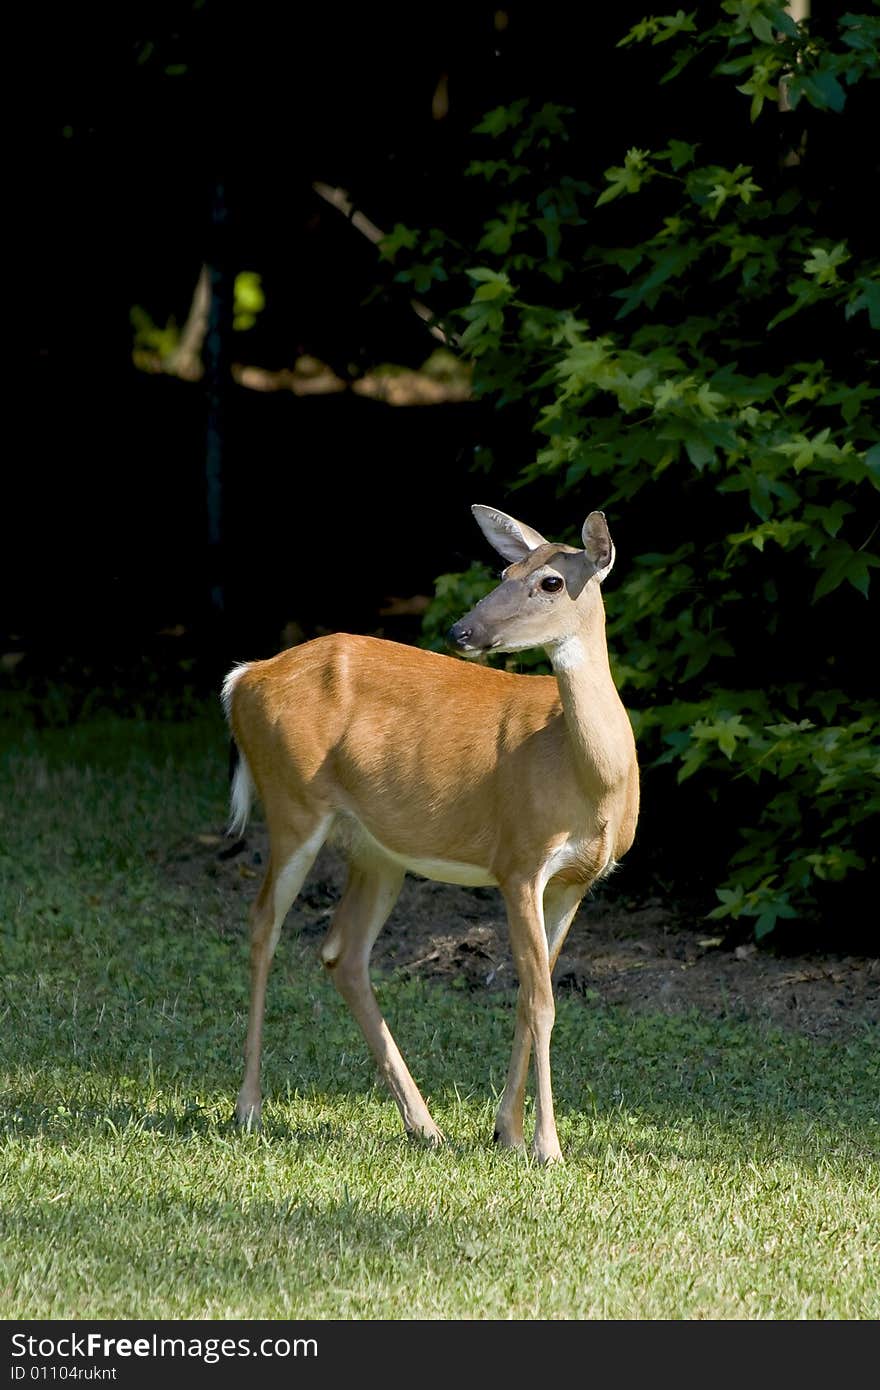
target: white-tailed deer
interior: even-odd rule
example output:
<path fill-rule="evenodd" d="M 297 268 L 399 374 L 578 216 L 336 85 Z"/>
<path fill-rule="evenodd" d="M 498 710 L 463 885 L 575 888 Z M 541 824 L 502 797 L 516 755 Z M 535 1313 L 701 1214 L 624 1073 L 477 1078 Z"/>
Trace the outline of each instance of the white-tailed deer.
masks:
<path fill-rule="evenodd" d="M 583 550 L 547 542 L 539 533 L 501 512 L 479 505 L 472 509 L 484 535 L 508 563 L 499 586 L 450 629 L 449 643 L 465 656 L 543 647 L 555 676 L 512 674 L 384 640 L 342 634 L 318 638 L 266 660 L 235 667 L 224 683 L 224 703 L 240 758 L 233 778 L 231 834 L 243 832 L 255 790 L 263 804 L 270 837 L 270 862 L 251 917 L 251 992 L 245 1072 L 235 1111 L 240 1124 L 258 1123 L 261 1114 L 260 1057 L 267 976 L 282 924 L 323 843 L 333 831 L 349 860 L 348 880 L 322 949 L 322 960 L 358 1023 L 400 1110 L 406 1130 L 436 1143 L 442 1138 L 379 1010 L 368 972 L 371 947 L 396 902 L 406 871 L 443 882 L 498 886 L 506 904 L 510 942 L 520 986 L 511 1062 L 497 1115 L 496 1140 L 509 1148 L 523 1145 L 523 1104 L 531 1047 L 535 1053 L 536 1107 L 533 1155 L 542 1164 L 561 1158 L 551 1094 L 550 1039 L 555 1014 L 551 973 L 584 892 L 607 872 L 632 843 L 638 812 L 638 773 L 632 729 L 610 675 L 600 586 L 615 558 L 604 515 L 593 511 L 582 528 Z"/>

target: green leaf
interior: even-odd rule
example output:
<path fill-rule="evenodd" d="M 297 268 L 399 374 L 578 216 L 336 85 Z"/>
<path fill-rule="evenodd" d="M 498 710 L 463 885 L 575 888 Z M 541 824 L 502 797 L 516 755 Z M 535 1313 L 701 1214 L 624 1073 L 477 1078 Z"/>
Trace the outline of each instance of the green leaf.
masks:
<path fill-rule="evenodd" d="M 473 296 L 474 302 L 486 301 L 509 295 L 511 287 L 500 278 L 482 284 L 477 287 Z"/>
<path fill-rule="evenodd" d="M 868 596 L 870 580 L 870 569 L 880 567 L 880 558 L 866 551 L 855 550 L 844 542 L 839 541 L 822 553 L 826 563 L 825 568 L 816 585 L 812 597 L 814 602 L 837 588 L 846 581 L 866 598 Z"/>
<path fill-rule="evenodd" d="M 827 285 L 838 283 L 837 267 L 849 260 L 851 256 L 844 241 L 835 246 L 830 251 L 820 247 L 814 248 L 810 257 L 804 264 L 804 270 L 815 278 L 818 284 Z"/>
<path fill-rule="evenodd" d="M 653 176 L 653 171 L 647 163 L 649 151 L 632 148 L 627 152 L 623 166 L 606 169 L 604 176 L 609 183 L 609 187 L 596 200 L 596 207 L 606 204 L 624 193 L 634 193 Z"/>
<path fill-rule="evenodd" d="M 716 895 L 719 900 L 719 905 L 707 915 L 709 919 L 719 920 L 731 915 L 735 920 L 741 913 L 746 904 L 745 893 L 745 886 L 739 882 L 734 889 L 720 888 L 716 889 Z"/>
<path fill-rule="evenodd" d="M 415 248 L 419 239 L 418 232 L 400 223 L 396 223 L 392 231 L 382 238 L 379 243 L 380 253 L 380 258 L 393 263 L 398 252 L 403 249 L 411 250 Z"/>
<path fill-rule="evenodd" d="M 262 287 L 261 276 L 255 272 L 241 272 L 235 277 L 234 286 L 233 327 L 236 331 L 246 331 L 256 323 L 257 316 L 265 306 L 265 295 Z"/>
<path fill-rule="evenodd" d="M 614 317 L 618 320 L 625 318 L 669 279 L 678 277 L 700 254 L 700 248 L 696 242 L 690 242 L 680 246 L 673 246 L 656 258 L 653 269 L 638 281 L 630 289 L 614 291 L 611 297 L 623 299 L 623 304 Z"/>
<path fill-rule="evenodd" d="M 719 715 L 713 720 L 699 720 L 693 725 L 692 734 L 695 739 L 706 742 L 716 742 L 720 750 L 728 759 L 732 758 L 736 748 L 737 741 L 751 737 L 752 729 L 743 722 L 741 715 L 737 714 Z"/>
<path fill-rule="evenodd" d="M 700 472 L 708 465 L 715 461 L 715 451 L 702 436 L 690 435 L 684 441 L 686 453 L 691 464 Z"/>
<path fill-rule="evenodd" d="M 687 165 L 693 163 L 698 145 L 694 144 L 689 144 L 680 140 L 674 139 L 669 141 L 668 150 L 672 169 L 676 172 Z"/>
<path fill-rule="evenodd" d="M 490 111 L 474 128 L 474 132 L 480 134 L 486 134 L 497 137 L 522 123 L 528 104 L 528 99 L 524 98 L 504 106 L 499 106 Z"/>
<path fill-rule="evenodd" d="M 755 36 L 761 42 L 767 44 L 771 44 L 775 42 L 775 37 L 772 26 L 767 16 L 759 11 L 751 14 L 749 22 L 751 29 Z"/>
<path fill-rule="evenodd" d="M 697 12 L 693 11 L 688 14 L 680 10 L 674 15 L 667 15 L 656 17 L 653 21 L 656 27 L 651 39 L 652 47 L 668 41 L 683 33 L 690 33 L 696 31 L 695 17 Z"/>
<path fill-rule="evenodd" d="M 754 935 L 756 940 L 760 940 L 773 931 L 779 919 L 793 919 L 797 917 L 797 912 L 788 904 L 786 895 L 774 900 L 764 907 L 758 916 L 754 928 Z"/>
<path fill-rule="evenodd" d="M 837 112 L 842 111 L 846 101 L 846 93 L 835 75 L 829 69 L 815 71 L 808 80 L 811 89 L 820 94 L 822 104 L 827 108 Z"/>
<path fill-rule="evenodd" d="M 880 330 L 880 280 L 861 277 L 854 281 L 854 290 L 859 291 L 846 307 L 845 316 L 848 320 L 856 313 L 863 309 L 867 309 L 870 326 L 875 330 Z"/>

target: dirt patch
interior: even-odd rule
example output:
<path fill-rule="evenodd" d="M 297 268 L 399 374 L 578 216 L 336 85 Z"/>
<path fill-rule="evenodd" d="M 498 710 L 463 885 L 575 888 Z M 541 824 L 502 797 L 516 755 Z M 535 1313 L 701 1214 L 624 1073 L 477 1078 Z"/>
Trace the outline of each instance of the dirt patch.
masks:
<path fill-rule="evenodd" d="M 649 1011 L 678 1012 L 696 1009 L 712 1017 L 750 1016 L 816 1036 L 838 1035 L 866 1025 L 880 1026 L 880 959 L 873 956 L 823 954 L 785 955 L 749 944 L 726 947 L 709 922 L 696 920 L 660 898 L 630 899 L 620 887 L 622 875 L 582 903 L 555 971 L 557 991 L 577 994 L 589 1001 Z M 496 889 L 468 889 L 407 877 L 400 899 L 373 951 L 374 968 L 448 982 L 454 978 L 476 991 L 512 990 L 516 985 L 501 897 Z M 266 834 L 258 826 L 236 845 L 214 832 L 193 836 L 170 850 L 161 867 L 174 882 L 202 889 L 214 882 L 218 929 L 238 933 L 246 929 L 247 909 L 258 888 L 267 858 Z M 319 948 L 345 881 L 345 865 L 337 851 L 323 849 L 290 915 L 286 928 Z"/>

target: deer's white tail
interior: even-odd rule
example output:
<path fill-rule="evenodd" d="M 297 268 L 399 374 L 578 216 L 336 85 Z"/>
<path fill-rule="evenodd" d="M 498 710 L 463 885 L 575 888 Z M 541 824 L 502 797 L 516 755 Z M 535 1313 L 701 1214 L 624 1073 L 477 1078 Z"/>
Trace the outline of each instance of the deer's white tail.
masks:
<path fill-rule="evenodd" d="M 233 774 L 230 791 L 230 810 L 227 834 L 232 837 L 239 837 L 246 828 L 255 794 L 255 784 L 246 757 L 236 742 L 235 748 L 237 760 Z M 223 684 L 221 697 L 227 720 L 231 727 L 231 711 L 235 688 L 239 678 L 248 668 L 248 663 L 240 663 L 229 672 Z"/>

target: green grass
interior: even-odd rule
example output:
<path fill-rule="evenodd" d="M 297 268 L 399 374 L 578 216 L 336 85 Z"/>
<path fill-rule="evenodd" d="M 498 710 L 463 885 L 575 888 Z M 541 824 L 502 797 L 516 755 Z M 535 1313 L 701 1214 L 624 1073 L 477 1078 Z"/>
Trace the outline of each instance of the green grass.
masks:
<path fill-rule="evenodd" d="M 489 1143 L 512 1032 L 511 1000 L 401 979 L 378 984 L 389 1021 L 449 1143 L 436 1153 L 405 1141 L 392 1100 L 376 1086 L 366 1048 L 310 949 L 284 935 L 269 990 L 263 1133 L 238 1134 L 229 1121 L 240 1069 L 247 992 L 246 905 L 252 882 L 232 902 L 210 878 L 186 889 L 163 868 L 170 846 L 222 823 L 225 803 L 225 740 L 218 716 L 206 713 L 183 726 L 108 719 L 39 734 L 9 724 L 3 757 L 0 832 L 0 1064 L 0 1293 L 6 1318 L 876 1318 L 880 1313 L 880 1079 L 875 1038 L 867 1027 L 835 1043 L 769 1031 L 754 1019 L 636 1014 L 561 998 L 554 1042 L 554 1077 L 565 1168 L 541 1170 Z"/>

